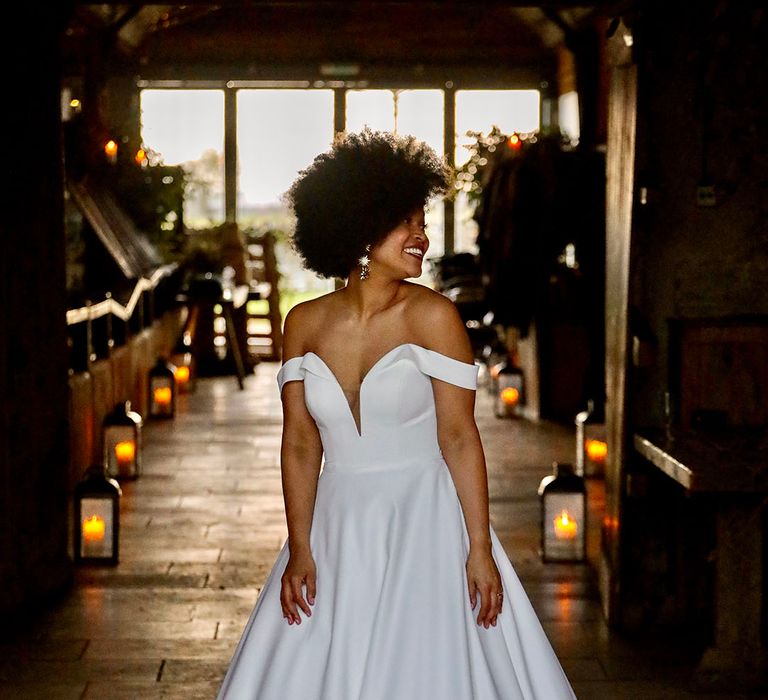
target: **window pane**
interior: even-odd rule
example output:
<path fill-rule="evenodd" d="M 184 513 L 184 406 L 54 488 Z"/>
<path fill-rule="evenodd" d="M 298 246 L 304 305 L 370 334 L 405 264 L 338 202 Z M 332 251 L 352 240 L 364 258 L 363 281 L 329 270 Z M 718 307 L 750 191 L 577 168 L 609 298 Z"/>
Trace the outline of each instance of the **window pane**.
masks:
<path fill-rule="evenodd" d="M 374 130 L 391 131 L 395 130 L 394 101 L 394 95 L 392 90 L 349 90 L 346 94 L 346 131 L 350 133 L 361 131 L 366 125 Z"/>
<path fill-rule="evenodd" d="M 536 90 L 458 90 L 456 94 L 456 127 L 457 131 L 455 159 L 458 168 L 468 160 L 468 151 L 466 147 L 474 140 L 466 135 L 468 131 L 480 132 L 487 135 L 495 125 L 506 134 L 538 131 L 540 124 L 540 93 Z M 466 194 L 462 191 L 456 196 L 455 211 L 456 228 L 455 245 L 455 252 L 468 252 L 477 253 L 476 239 L 477 235 L 477 225 L 472 218 L 474 209 L 468 202 Z"/>
<path fill-rule="evenodd" d="M 238 151 L 239 177 L 238 200 L 239 207 L 238 218 L 242 225 L 254 225 L 272 213 L 282 212 L 284 208 L 280 201 L 281 195 L 286 192 L 301 170 L 309 165 L 316 155 L 329 149 L 333 139 L 333 91 L 324 90 L 262 89 L 238 91 Z"/>
<path fill-rule="evenodd" d="M 516 132 L 531 132 L 539 129 L 540 121 L 540 93 L 536 90 L 458 90 L 456 94 L 456 125 L 457 133 L 455 158 L 457 166 L 466 163 L 469 154 L 465 147 L 473 140 L 466 136 L 467 131 L 477 131 L 488 134 L 493 126 L 497 126 L 505 134 Z"/>
<path fill-rule="evenodd" d="M 397 131 L 402 134 L 410 134 L 427 143 L 442 157 L 444 153 L 444 102 L 442 90 L 403 90 L 398 92 L 397 107 Z M 428 202 L 425 212 L 428 236 L 430 243 L 426 258 L 422 266 L 422 276 L 413 280 L 432 287 L 429 259 L 442 256 L 444 252 L 444 211 L 442 197 L 437 197 Z"/>
<path fill-rule="evenodd" d="M 333 282 L 319 277 L 313 272 L 303 268 L 300 258 L 289 245 L 287 235 L 293 226 L 288 210 L 280 200 L 298 175 L 299 171 L 309 166 L 317 155 L 330 149 L 333 138 L 333 92 L 328 90 L 274 89 L 238 90 L 238 222 L 243 229 L 270 229 L 276 231 L 276 253 L 282 278 L 281 294 L 294 301 L 296 294 L 313 296 L 332 290 Z"/>
<path fill-rule="evenodd" d="M 192 228 L 201 228 L 222 223 L 224 219 L 224 161 L 223 154 L 224 132 L 224 96 L 222 90 L 161 90 L 147 89 L 141 91 L 142 139 L 144 146 L 158 153 L 163 163 L 167 165 L 183 165 L 187 174 L 184 209 L 185 225 Z"/>

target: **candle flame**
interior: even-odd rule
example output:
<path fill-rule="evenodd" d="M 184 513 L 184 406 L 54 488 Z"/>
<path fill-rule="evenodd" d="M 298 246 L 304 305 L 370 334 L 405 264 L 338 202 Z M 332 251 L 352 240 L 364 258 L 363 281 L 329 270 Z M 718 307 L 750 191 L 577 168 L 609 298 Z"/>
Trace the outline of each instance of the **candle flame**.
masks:
<path fill-rule="evenodd" d="M 578 525 L 571 515 L 564 509 L 554 520 L 554 524 L 555 534 L 558 539 L 573 539 L 576 537 L 578 530 Z"/>
<path fill-rule="evenodd" d="M 104 540 L 106 525 L 104 519 L 95 514 L 82 521 L 82 534 L 85 541 L 90 542 L 100 541 Z"/>
<path fill-rule="evenodd" d="M 607 444 L 603 441 L 592 439 L 588 439 L 585 443 L 585 449 L 590 460 L 597 462 L 604 462 L 607 455 Z"/>
<path fill-rule="evenodd" d="M 500 395 L 503 403 L 509 406 L 513 406 L 517 404 L 519 400 L 519 389 L 512 387 L 507 387 L 502 390 Z"/>
<path fill-rule="evenodd" d="M 171 387 L 159 387 L 154 389 L 153 395 L 154 397 L 154 401 L 159 405 L 165 406 L 170 405 L 172 396 Z"/>
<path fill-rule="evenodd" d="M 115 454 L 118 462 L 121 465 L 126 465 L 132 463 L 135 457 L 136 449 L 134 441 L 129 441 L 117 442 L 114 447 Z"/>

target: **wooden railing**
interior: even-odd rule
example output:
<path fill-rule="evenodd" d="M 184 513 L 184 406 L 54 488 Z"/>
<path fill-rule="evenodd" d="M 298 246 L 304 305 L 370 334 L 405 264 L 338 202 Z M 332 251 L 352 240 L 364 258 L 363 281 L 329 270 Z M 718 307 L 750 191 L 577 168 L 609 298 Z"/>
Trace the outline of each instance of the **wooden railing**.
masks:
<path fill-rule="evenodd" d="M 178 265 L 174 263 L 157 269 L 151 277 L 138 279 L 128 303 L 124 306 L 108 295 L 103 301 L 67 311 L 67 324 L 71 325 L 99 318 L 110 314 L 126 322 L 130 320 L 144 292 L 154 290 L 163 279 L 171 275 L 177 269 Z"/>
<path fill-rule="evenodd" d="M 126 304 L 120 303 L 109 293 L 99 302 L 68 310 L 66 316 L 69 330 L 70 368 L 74 373 L 88 370 L 92 362 L 108 357 L 115 347 L 125 344 L 131 336 L 141 332 L 157 318 L 176 305 L 177 285 L 172 283 L 164 290 L 164 283 L 169 282 L 179 268 L 175 263 L 158 268 L 151 276 L 138 279 Z"/>

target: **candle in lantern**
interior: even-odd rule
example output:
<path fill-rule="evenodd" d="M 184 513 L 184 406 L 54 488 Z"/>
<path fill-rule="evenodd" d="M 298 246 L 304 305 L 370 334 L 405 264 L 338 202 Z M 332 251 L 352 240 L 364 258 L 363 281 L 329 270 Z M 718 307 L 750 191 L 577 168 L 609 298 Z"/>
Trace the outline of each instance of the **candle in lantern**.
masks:
<path fill-rule="evenodd" d="M 607 445 L 604 441 L 593 439 L 586 440 L 585 448 L 588 456 L 592 461 L 601 463 L 605 461 L 607 454 Z"/>
<path fill-rule="evenodd" d="M 577 523 L 568 512 L 567 510 L 562 510 L 560 514 L 554 519 L 554 526 L 555 534 L 558 539 L 573 539 L 577 536 L 578 527 Z"/>
<path fill-rule="evenodd" d="M 113 164 L 116 163 L 118 150 L 118 145 L 114 140 L 110 140 L 105 143 L 104 147 L 104 151 L 107 158 L 109 162 Z"/>
<path fill-rule="evenodd" d="M 153 395 L 155 403 L 160 406 L 167 407 L 170 405 L 172 397 L 172 391 L 170 387 L 158 387 L 154 389 Z"/>
<path fill-rule="evenodd" d="M 114 447 L 116 458 L 119 466 L 124 467 L 129 465 L 135 460 L 136 447 L 134 441 L 123 441 L 121 442 L 117 442 Z"/>
<path fill-rule="evenodd" d="M 185 365 L 177 365 L 175 372 L 175 376 L 177 383 L 181 386 L 186 385 L 190 378 L 190 368 Z"/>
<path fill-rule="evenodd" d="M 501 398 L 504 404 L 508 406 L 514 406 L 518 403 L 519 399 L 520 393 L 518 389 L 514 387 L 505 387 L 501 392 Z"/>
<path fill-rule="evenodd" d="M 106 528 L 104 519 L 96 515 L 92 515 L 82 521 L 82 532 L 83 540 L 87 543 L 101 542 L 104 540 Z"/>

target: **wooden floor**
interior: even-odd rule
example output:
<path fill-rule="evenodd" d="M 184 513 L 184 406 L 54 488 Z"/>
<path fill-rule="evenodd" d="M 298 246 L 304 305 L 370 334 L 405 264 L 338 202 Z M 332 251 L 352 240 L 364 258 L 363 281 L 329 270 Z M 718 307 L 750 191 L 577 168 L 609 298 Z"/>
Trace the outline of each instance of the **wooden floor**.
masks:
<path fill-rule="evenodd" d="M 5 631 L 0 642 L 0 698 L 70 699 L 173 698 L 213 700 L 243 626 L 286 535 L 279 469 L 281 414 L 276 381 L 277 363 L 263 362 L 246 381 L 246 391 L 238 391 L 235 378 L 202 379 L 195 394 L 183 397 L 175 421 L 146 426 L 145 471 L 137 482 L 125 484 L 121 508 L 121 562 L 115 569 L 79 568 L 74 588 L 56 608 L 41 614 L 22 630 Z M 695 657 L 658 642 L 632 643 L 610 632 L 602 620 L 593 574 L 587 565 L 541 564 L 538 553 L 539 504 L 535 489 L 554 461 L 572 461 L 574 437 L 570 426 L 494 419 L 486 389 L 478 389 L 476 412 L 488 463 L 492 521 L 581 700 L 621 698 L 644 700 L 687 697 L 687 683 Z M 601 483 L 590 482 L 590 504 L 600 515 Z"/>

